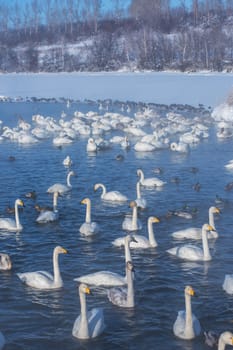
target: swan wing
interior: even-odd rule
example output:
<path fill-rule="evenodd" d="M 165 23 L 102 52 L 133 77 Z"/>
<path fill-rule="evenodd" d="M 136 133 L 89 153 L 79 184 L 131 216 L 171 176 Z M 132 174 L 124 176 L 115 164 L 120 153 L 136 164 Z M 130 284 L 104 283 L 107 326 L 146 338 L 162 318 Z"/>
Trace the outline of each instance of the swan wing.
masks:
<path fill-rule="evenodd" d="M 173 326 L 173 331 L 176 336 L 180 338 L 186 339 L 190 338 L 190 334 L 186 334 L 186 312 L 183 310 L 182 310 L 178 312 L 177 318 Z M 199 335 L 201 332 L 201 328 L 200 323 L 196 316 L 193 314 L 192 313 L 192 317 L 194 336 L 195 336 Z"/>
<path fill-rule="evenodd" d="M 141 235 L 138 235 L 136 234 L 132 236 L 135 238 L 136 242 L 132 241 L 130 243 L 130 248 L 137 249 L 143 249 L 150 248 L 151 246 L 149 241 L 148 238 Z"/>
<path fill-rule="evenodd" d="M 97 272 L 82 276 L 74 279 L 76 281 L 92 285 L 101 286 L 117 286 L 126 285 L 126 278 L 116 273 L 108 271 L 100 271 L 98 272 Z"/>
<path fill-rule="evenodd" d="M 49 273 L 46 271 L 35 271 L 37 272 L 33 272 L 19 273 L 17 274 L 21 281 L 29 286 L 34 287 L 32 288 L 43 289 L 52 288 L 54 283 L 53 276 Z"/>
<path fill-rule="evenodd" d="M 233 294 L 233 276 L 232 274 L 228 274 L 224 276 L 226 277 L 225 278 L 223 284 L 223 289 L 227 292 L 225 293 L 232 294 Z"/>
<path fill-rule="evenodd" d="M 127 288 L 123 288 L 125 287 L 121 288 L 112 288 L 108 290 L 108 297 L 109 301 L 118 306 L 124 307 L 127 301 Z"/>
<path fill-rule="evenodd" d="M 122 202 L 123 200 L 123 202 L 128 200 L 129 199 L 118 191 L 110 191 L 105 194 L 103 199 L 105 200 L 112 201 L 118 201 Z"/>
<path fill-rule="evenodd" d="M 191 245 L 185 245 L 178 247 L 174 247 L 166 251 L 170 254 L 178 257 L 182 259 L 190 260 L 194 261 L 199 260 L 203 260 L 203 250 L 200 248 L 196 246 L 189 244 Z"/>
<path fill-rule="evenodd" d="M 50 193 L 59 192 L 60 194 L 70 191 L 71 187 L 70 189 L 68 186 L 62 184 L 56 183 L 58 184 L 55 184 L 48 188 L 47 192 Z"/>
<path fill-rule="evenodd" d="M 86 223 L 86 222 L 82 224 L 79 230 L 81 234 L 86 235 L 84 236 L 89 236 L 95 234 L 99 232 L 99 226 L 96 222 Z"/>
<path fill-rule="evenodd" d="M 16 229 L 16 223 L 14 219 L 8 218 L 0 218 L 0 229 Z"/>
<path fill-rule="evenodd" d="M 118 247 L 124 246 L 125 242 L 125 237 L 120 237 L 116 239 L 111 243 L 115 246 Z"/>
<path fill-rule="evenodd" d="M 172 233 L 172 237 L 176 239 L 182 239 L 186 238 L 193 239 L 202 239 L 202 232 L 201 228 L 192 227 L 182 230 L 176 231 Z"/>
<path fill-rule="evenodd" d="M 36 222 L 40 223 L 44 223 L 51 222 L 58 220 L 59 216 L 59 215 L 58 211 L 43 211 L 43 213 L 42 211 L 36 220 Z"/>
<path fill-rule="evenodd" d="M 94 338 L 101 334 L 105 328 L 105 326 L 103 310 L 102 308 L 94 308 L 87 312 L 88 321 L 88 325 L 89 331 L 91 338 Z"/>

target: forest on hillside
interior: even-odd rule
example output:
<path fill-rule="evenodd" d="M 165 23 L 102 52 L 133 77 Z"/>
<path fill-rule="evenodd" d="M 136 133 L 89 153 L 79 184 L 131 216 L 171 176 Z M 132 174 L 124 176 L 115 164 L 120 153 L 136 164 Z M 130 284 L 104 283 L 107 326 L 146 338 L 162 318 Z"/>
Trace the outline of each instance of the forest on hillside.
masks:
<path fill-rule="evenodd" d="M 23 3 L 19 0 L 8 2 L 0 0 L 0 72 L 32 72 L 87 71 L 148 70 L 158 71 L 167 70 L 194 71 L 204 70 L 233 72 L 233 0 L 192 0 L 191 6 L 187 6 L 185 0 L 178 1 L 177 6 L 171 6 L 171 0 L 131 0 L 128 7 L 124 6 L 124 0 L 109 0 L 111 6 L 104 10 L 102 0 L 28 0 Z"/>

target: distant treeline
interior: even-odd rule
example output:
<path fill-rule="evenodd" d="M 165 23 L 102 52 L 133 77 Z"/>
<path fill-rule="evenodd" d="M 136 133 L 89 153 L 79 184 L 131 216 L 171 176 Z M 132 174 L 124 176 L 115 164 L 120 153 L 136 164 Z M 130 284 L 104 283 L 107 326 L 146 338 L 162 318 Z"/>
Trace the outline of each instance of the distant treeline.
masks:
<path fill-rule="evenodd" d="M 233 63 L 233 0 L 193 0 L 191 6 L 187 7 L 185 0 L 181 0 L 176 7 L 171 7 L 170 0 L 132 0 L 128 8 L 124 7 L 124 0 L 112 0 L 108 10 L 103 10 L 102 0 L 65 0 L 61 1 L 53 0 L 33 0 L 23 3 L 19 0 L 8 2 L 0 0 L 0 72 L 45 71 L 55 72 L 60 71 L 95 71 L 127 69 L 134 70 L 158 70 L 172 69 L 184 71 L 211 70 L 220 71 L 224 70 L 232 71 Z"/>

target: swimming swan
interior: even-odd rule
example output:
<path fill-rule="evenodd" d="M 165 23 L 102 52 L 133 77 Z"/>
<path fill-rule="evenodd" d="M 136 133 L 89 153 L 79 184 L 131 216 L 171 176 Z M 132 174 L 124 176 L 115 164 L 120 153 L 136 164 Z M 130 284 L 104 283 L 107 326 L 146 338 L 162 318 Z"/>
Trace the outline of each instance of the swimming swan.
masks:
<path fill-rule="evenodd" d="M 233 333 L 228 331 L 227 331 L 225 332 L 224 332 L 220 335 L 218 343 L 218 350 L 225 350 L 226 345 L 230 345 L 233 346 Z"/>
<path fill-rule="evenodd" d="M 56 246 L 54 249 L 53 254 L 53 270 L 54 274 L 53 276 L 49 273 L 46 271 L 27 272 L 23 273 L 19 273 L 17 274 L 21 281 L 31 287 L 43 290 L 44 289 L 54 289 L 61 288 L 63 285 L 62 276 L 61 278 L 58 262 L 58 255 L 61 254 L 66 254 L 67 252 L 68 251 L 60 246 Z"/>
<path fill-rule="evenodd" d="M 91 219 L 91 200 L 88 198 L 84 198 L 81 202 L 81 204 L 86 204 L 86 216 L 85 221 L 81 226 L 79 230 L 81 234 L 82 234 L 86 236 L 90 236 L 95 234 L 99 232 L 99 226 L 96 222 L 92 222 Z"/>
<path fill-rule="evenodd" d="M 183 339 L 192 339 L 199 335 L 201 331 L 201 328 L 199 320 L 196 317 L 192 312 L 191 301 L 191 297 L 195 295 L 195 293 L 192 287 L 191 286 L 187 286 L 186 285 L 184 294 L 185 296 L 185 310 L 182 310 L 178 312 L 177 318 L 173 326 L 173 331 L 176 336 Z"/>
<path fill-rule="evenodd" d="M 67 180 L 67 185 L 62 184 L 58 183 L 55 184 L 49 187 L 47 191 L 48 193 L 59 192 L 59 194 L 64 194 L 70 191 L 72 187 L 70 180 L 71 176 L 74 176 L 75 174 L 75 172 L 74 171 L 70 171 L 67 176 L 66 182 Z"/>
<path fill-rule="evenodd" d="M 135 306 L 134 295 L 134 284 L 133 280 L 134 280 L 133 276 L 134 268 L 133 263 L 129 260 L 126 264 L 126 271 L 127 285 L 126 289 L 125 287 L 112 288 L 108 290 L 108 299 L 115 305 L 122 307 L 130 308 Z"/>
<path fill-rule="evenodd" d="M 19 210 L 18 206 L 20 206 L 24 207 L 24 203 L 22 200 L 18 199 L 16 199 L 15 204 L 15 220 L 14 220 L 10 218 L 0 218 L 0 229 L 10 231 L 20 231 L 24 228 L 23 227 L 20 223 L 19 216 Z"/>
<path fill-rule="evenodd" d="M 141 184 L 139 180 L 136 185 L 136 189 L 137 197 L 135 201 L 137 205 L 138 208 L 145 209 L 147 207 L 147 203 L 146 199 L 141 197 L 141 192 L 140 188 Z"/>
<path fill-rule="evenodd" d="M 80 314 L 76 319 L 73 326 L 72 333 L 73 336 L 80 339 L 85 339 L 94 338 L 101 334 L 105 328 L 104 317 L 102 308 L 94 308 L 87 312 L 86 301 L 86 294 L 91 294 L 89 287 L 85 284 L 81 283 L 79 287 L 79 291 L 81 311 Z"/>
<path fill-rule="evenodd" d="M 123 221 L 122 226 L 122 228 L 123 230 L 132 231 L 138 230 L 142 228 L 142 225 L 138 217 L 137 205 L 135 201 L 131 201 L 129 205 L 132 209 L 132 215 L 127 215 Z"/>
<path fill-rule="evenodd" d="M 36 222 L 41 223 L 53 222 L 59 219 L 59 213 L 57 207 L 57 201 L 59 194 L 58 192 L 54 192 L 53 195 L 53 210 L 47 210 L 41 211 L 39 215 L 36 220 Z"/>
<path fill-rule="evenodd" d="M 145 180 L 143 171 L 140 169 L 138 169 L 137 172 L 137 174 L 140 178 L 140 180 L 139 180 L 142 186 L 147 187 L 159 187 L 163 186 L 166 182 L 163 181 L 156 177 L 148 178 L 146 178 Z"/>
<path fill-rule="evenodd" d="M 191 244 L 183 245 L 171 248 L 172 249 L 167 250 L 168 253 L 177 257 L 183 259 L 194 261 L 202 260 L 203 261 L 208 261 L 212 259 L 209 249 L 208 243 L 207 232 L 213 230 L 213 227 L 208 224 L 204 224 L 202 227 L 202 248 L 199 247 Z"/>
<path fill-rule="evenodd" d="M 4 334 L 3 336 L 2 332 L 0 332 L 0 350 L 2 350 L 4 347 L 6 342 L 5 339 Z"/>
<path fill-rule="evenodd" d="M 153 228 L 153 223 L 158 223 L 161 221 L 156 217 L 153 216 L 149 217 L 147 222 L 148 230 L 148 238 L 142 235 L 134 234 L 133 236 L 136 241 L 131 241 L 130 244 L 130 248 L 137 249 L 145 249 L 155 247 L 158 245 L 155 238 Z M 125 244 L 124 237 L 119 237 L 112 242 L 113 245 L 119 247 L 124 245 Z"/>
<path fill-rule="evenodd" d="M 106 188 L 102 183 L 98 183 L 94 185 L 94 191 L 98 190 L 98 188 L 102 188 L 102 191 L 101 198 L 106 201 L 119 202 L 124 202 L 128 200 L 128 198 L 124 195 L 118 191 L 111 191 L 107 192 L 106 189 Z"/>
<path fill-rule="evenodd" d="M 197 239 L 202 239 L 202 229 L 200 228 L 195 227 L 191 227 L 183 230 L 176 231 L 172 233 L 172 237 L 176 239 L 182 239 L 186 238 L 190 239 L 194 239 L 199 240 Z M 215 239 L 218 237 L 218 233 L 215 229 L 214 214 L 219 214 L 220 212 L 219 208 L 212 206 L 209 209 L 209 225 L 213 227 L 214 230 L 208 232 L 207 235 L 208 239 Z"/>
<path fill-rule="evenodd" d="M 0 253 L 0 270 L 11 270 L 12 266 L 12 263 L 9 255 L 4 253 Z"/>
<path fill-rule="evenodd" d="M 86 283 L 91 285 L 102 286 L 121 286 L 126 284 L 127 280 L 126 276 L 123 276 L 117 273 L 116 273 L 109 271 L 98 271 L 100 272 L 96 272 L 81 276 L 74 279 L 74 281 L 77 281 L 82 283 Z M 128 234 L 125 238 L 125 261 L 131 261 L 130 245 L 130 241 L 135 239 L 134 238 L 134 237 Z"/>
<path fill-rule="evenodd" d="M 223 286 L 223 290 L 227 291 L 225 292 L 232 295 L 233 293 L 233 274 L 226 274 L 224 280 L 222 288 Z"/>

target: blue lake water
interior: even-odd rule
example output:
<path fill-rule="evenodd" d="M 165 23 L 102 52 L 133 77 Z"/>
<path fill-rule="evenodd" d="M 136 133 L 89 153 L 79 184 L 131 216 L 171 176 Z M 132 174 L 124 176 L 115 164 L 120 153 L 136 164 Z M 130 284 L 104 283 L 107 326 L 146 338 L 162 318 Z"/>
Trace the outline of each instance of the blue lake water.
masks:
<path fill-rule="evenodd" d="M 232 192 L 224 189 L 225 185 L 232 181 L 233 174 L 223 167 L 233 156 L 233 138 L 221 141 L 216 138 L 215 124 L 209 124 L 210 137 L 193 146 L 188 154 L 181 154 L 165 149 L 147 153 L 135 152 L 132 146 L 127 152 L 115 144 L 111 149 L 99 151 L 94 155 L 86 154 L 87 137 L 81 136 L 70 145 L 59 147 L 54 146 L 51 138 L 32 145 L 27 145 L 7 140 L 0 143 L 0 216 L 12 216 L 4 211 L 7 206 L 13 206 L 16 198 L 24 199 L 25 209 L 19 214 L 23 229 L 20 233 L 0 232 L 0 251 L 8 253 L 12 257 L 13 267 L 11 271 L 0 273 L 0 329 L 6 339 L 5 349 L 12 350 L 67 349 L 71 350 L 84 349 L 170 349 L 199 350 L 206 349 L 203 335 L 191 340 L 180 340 L 174 336 L 172 329 L 178 311 L 184 308 L 184 287 L 189 283 L 196 291 L 199 297 L 191 299 L 193 311 L 200 321 L 203 330 L 211 329 L 220 332 L 233 329 L 233 297 L 223 292 L 222 285 L 226 273 L 233 273 L 232 234 L 233 230 L 232 219 L 233 202 Z M 103 203 L 100 199 L 100 193 L 93 190 L 94 183 L 103 182 L 109 190 L 119 190 L 132 200 L 136 198 L 137 168 L 143 169 L 146 177 L 157 176 L 167 182 L 161 190 L 151 189 L 142 189 L 142 195 L 148 200 L 148 208 L 138 213 L 143 225 L 140 234 L 147 235 L 147 218 L 152 215 L 160 217 L 160 223 L 153 226 L 159 247 L 153 249 L 132 251 L 132 257 L 135 268 L 135 308 L 129 310 L 116 307 L 108 301 L 105 288 L 92 288 L 93 294 L 87 298 L 88 308 L 99 306 L 104 308 L 106 331 L 96 339 L 82 342 L 71 335 L 73 324 L 80 311 L 77 283 L 72 279 L 87 273 L 102 270 L 109 270 L 124 274 L 124 250 L 110 245 L 114 239 L 125 234 L 121 227 L 125 214 L 131 212 L 128 203 L 119 206 Z M 217 194 L 226 200 L 216 221 L 219 238 L 209 244 L 213 258 L 210 262 L 193 262 L 181 261 L 168 255 L 166 250 L 178 243 L 169 236 L 174 231 L 191 226 L 199 226 L 208 221 L 208 210 L 211 205 L 217 205 L 214 200 Z M 76 110 L 85 112 L 98 110 L 98 104 L 91 101 L 73 102 L 68 110 L 64 102 L 5 102 L 0 104 L 0 118 L 5 125 L 16 126 L 20 116 L 31 122 L 32 115 L 39 114 L 59 119 L 63 110 L 70 118 Z M 23 285 L 16 274 L 20 272 L 43 270 L 52 271 L 52 251 L 57 244 L 69 250 L 69 254 L 60 256 L 59 261 L 64 287 L 54 291 L 38 291 Z M 65 182 L 68 169 L 61 164 L 68 154 L 73 160 L 72 168 L 78 176 L 71 178 L 72 190 L 69 194 L 58 199 L 60 217 L 58 222 L 41 225 L 36 223 L 37 213 L 34 208 L 35 203 L 52 206 L 52 197 L 46 193 L 47 188 L 55 182 Z M 100 232 L 93 239 L 84 239 L 78 231 L 85 218 L 85 207 L 79 202 L 86 197 L 92 198 L 92 218 L 100 225 Z M 185 204 L 197 209 L 196 215 L 190 220 L 175 216 L 167 217 L 167 211 L 182 208 Z M 203 110 L 171 107 L 176 112 L 200 116 Z M 36 200 L 25 198 L 25 193 L 34 190 L 38 195 Z M 170 106 L 159 106 L 158 111 L 163 115 L 169 111 Z M 132 117 L 139 107 L 135 104 L 128 115 Z M 152 171 L 159 167 L 164 171 L 158 176 Z M 120 105 L 113 105 L 112 110 L 120 112 Z M 198 182 L 202 187 L 196 192 L 193 187 Z M 115 158 L 120 154 L 124 157 L 120 162 Z M 105 136 L 108 140 L 113 134 L 106 132 Z M 208 113 L 203 114 L 203 118 L 208 121 Z M 179 179 L 178 183 L 173 182 L 174 177 Z M 194 166 L 199 171 L 193 172 Z M 136 142 L 132 136 L 131 143 Z"/>

